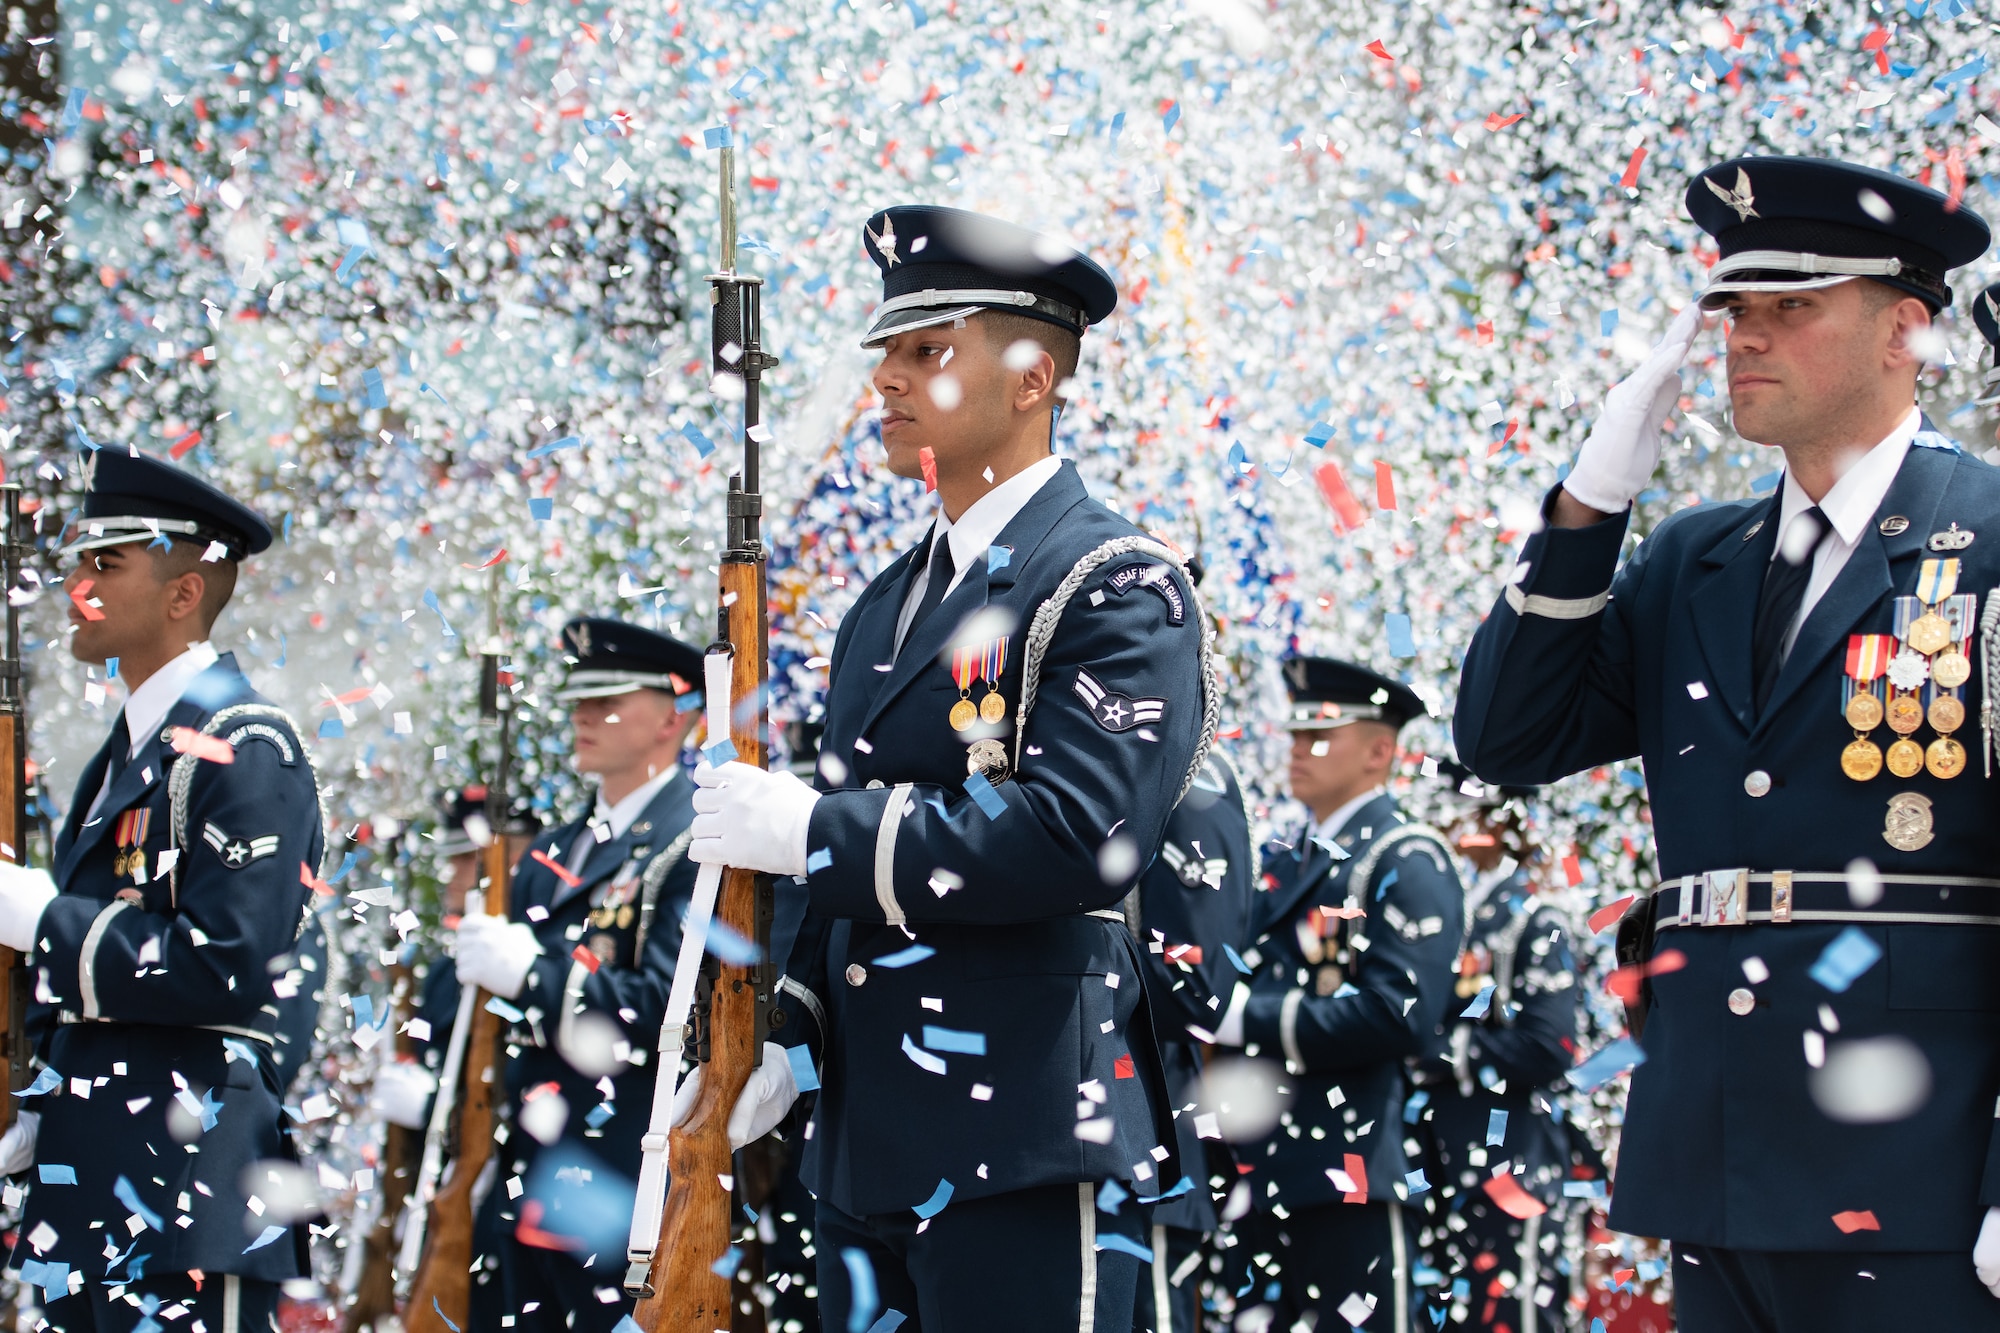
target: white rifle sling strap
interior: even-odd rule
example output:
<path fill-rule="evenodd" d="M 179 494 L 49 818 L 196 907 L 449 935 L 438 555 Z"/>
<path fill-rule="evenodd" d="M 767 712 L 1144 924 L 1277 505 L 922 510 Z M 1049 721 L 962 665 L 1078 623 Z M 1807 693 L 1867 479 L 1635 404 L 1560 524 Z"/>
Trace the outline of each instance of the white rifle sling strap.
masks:
<path fill-rule="evenodd" d="M 462 984 L 453 1030 L 448 1042 L 426 1131 L 418 1178 L 411 1195 L 410 1212 L 396 1269 L 406 1283 L 416 1273 L 426 1238 L 429 1205 L 435 1197 L 442 1173 L 444 1146 L 457 1111 L 465 1057 L 478 987 Z M 484 911 L 484 893 L 476 888 L 468 891 L 463 915 L 476 915 Z M 452 960 L 440 956 L 432 966 L 454 966 Z"/>
<path fill-rule="evenodd" d="M 643 1284 L 657 1248 L 668 1186 L 668 1140 L 690 1013 L 724 869 L 717 864 L 701 865 L 679 950 L 659 1042 L 654 1093 L 647 1132 L 641 1138 L 642 1158 L 628 1243 L 627 1290 Z M 713 650 L 704 659 L 706 728 L 709 745 L 730 736 L 733 653 Z"/>

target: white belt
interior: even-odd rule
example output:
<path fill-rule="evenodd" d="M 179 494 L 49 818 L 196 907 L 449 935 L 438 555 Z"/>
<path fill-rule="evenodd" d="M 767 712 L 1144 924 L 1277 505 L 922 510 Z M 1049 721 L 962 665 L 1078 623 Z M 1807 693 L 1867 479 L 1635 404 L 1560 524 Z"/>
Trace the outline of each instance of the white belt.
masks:
<path fill-rule="evenodd" d="M 1741 868 L 1700 872 L 1668 880 L 1652 893 L 1656 906 L 1654 929 L 1730 926 L 1760 923 L 1839 922 L 2000 926 L 2000 913 L 1950 912 L 1908 909 L 1892 901 L 1880 906 L 1801 904 L 1798 896 L 1801 888 L 1840 888 L 1850 891 L 1859 884 L 1880 893 L 1889 890 L 2000 890 L 2000 880 L 1965 876 L 1879 874 L 1865 877 L 1836 872 L 1754 871 Z"/>

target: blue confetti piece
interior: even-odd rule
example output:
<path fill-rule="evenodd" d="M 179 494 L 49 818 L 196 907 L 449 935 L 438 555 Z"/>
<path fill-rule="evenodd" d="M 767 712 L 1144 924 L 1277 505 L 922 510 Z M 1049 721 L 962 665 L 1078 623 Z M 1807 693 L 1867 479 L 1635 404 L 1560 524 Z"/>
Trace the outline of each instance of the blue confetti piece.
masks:
<path fill-rule="evenodd" d="M 791 1069 L 796 1090 L 801 1093 L 817 1090 L 821 1085 L 809 1048 L 803 1045 L 785 1048 L 787 1059 Z"/>
<path fill-rule="evenodd" d="M 113 1189 L 114 1197 L 133 1214 L 139 1217 L 150 1231 L 163 1231 L 163 1221 L 160 1215 L 145 1205 L 139 1198 L 133 1186 L 125 1176 L 121 1175 L 116 1178 Z"/>
<path fill-rule="evenodd" d="M 20 1099 L 44 1095 L 61 1086 L 63 1080 L 59 1072 L 49 1067 L 45 1067 L 31 1084 L 16 1095 Z"/>
<path fill-rule="evenodd" d="M 38 1166 L 38 1177 L 41 1183 L 51 1185 L 74 1185 L 78 1184 L 74 1168 L 68 1165 L 45 1163 Z"/>
<path fill-rule="evenodd" d="M 1304 437 L 1306 442 L 1316 448 L 1324 448 L 1334 435 L 1334 428 L 1331 424 L 1323 421 L 1317 421 L 1309 428 Z"/>
<path fill-rule="evenodd" d="M 525 1016 L 523 1011 L 496 995 L 490 995 L 484 1007 L 486 1011 L 500 1017 L 510 1023 L 524 1022 Z"/>
<path fill-rule="evenodd" d="M 954 1194 L 954 1186 L 947 1180 L 941 1179 L 933 1193 L 924 1203 L 915 1206 L 913 1210 L 921 1219 L 928 1219 L 935 1216 L 944 1209 Z"/>
<path fill-rule="evenodd" d="M 729 147 L 734 143 L 731 128 L 725 124 L 705 129 L 703 133 L 704 147 L 711 150 Z"/>
<path fill-rule="evenodd" d="M 716 447 L 704 431 L 690 421 L 681 428 L 681 434 L 696 450 L 701 458 L 706 459 L 715 452 Z"/>
<path fill-rule="evenodd" d="M 386 408 L 388 404 L 381 371 L 371 368 L 363 371 L 363 382 L 366 405 L 372 409 Z"/>
<path fill-rule="evenodd" d="M 879 1307 L 878 1289 L 874 1270 L 866 1252 L 858 1247 L 844 1247 L 841 1251 L 841 1258 L 848 1271 L 850 1288 L 850 1307 L 847 1327 L 850 1333 L 866 1333 Z"/>
<path fill-rule="evenodd" d="M 908 1317 L 901 1312 L 892 1309 L 884 1312 L 868 1329 L 866 1333 L 893 1333 L 905 1323 Z"/>
<path fill-rule="evenodd" d="M 352 871 L 358 860 L 357 854 L 351 851 L 346 853 L 342 864 L 338 871 L 326 881 L 329 885 L 341 882 Z M 366 1001 L 368 997 L 362 995 L 357 1002 L 357 1012 L 360 1003 Z"/>
<path fill-rule="evenodd" d="M 987 565 L 989 575 L 1010 565 L 1013 552 L 1012 547 L 993 545 L 987 548 Z"/>
<path fill-rule="evenodd" d="M 811 874 L 830 867 L 833 861 L 830 849 L 822 848 L 809 853 L 807 864 L 807 873 Z"/>
<path fill-rule="evenodd" d="M 460 1327 L 443 1314 L 438 1296 L 434 1296 L 433 1302 L 434 1310 L 452 1333 L 461 1333 Z M 258 1248 L 254 1244 L 251 1248 Z"/>
<path fill-rule="evenodd" d="M 359 1028 L 372 1025 L 373 1011 L 372 997 L 364 993 L 353 994 L 351 1001 L 354 1028 Z"/>
<path fill-rule="evenodd" d="M 631 1315 L 627 1314 L 623 1316 L 617 1325 L 613 1328 L 612 1333 L 644 1333 L 643 1329 L 638 1325 Z"/>
<path fill-rule="evenodd" d="M 1619 323 L 1619 311 L 1615 308 L 1603 310 L 1600 315 L 1600 337 L 1612 337 Z"/>
<path fill-rule="evenodd" d="M 604 1102 L 594 1107 L 585 1117 L 587 1126 L 594 1129 L 600 1128 L 611 1119 L 615 1117 L 615 1107 L 612 1103 Z"/>
<path fill-rule="evenodd" d="M 530 497 L 528 503 L 531 519 L 538 522 L 546 522 L 552 518 L 554 503 L 552 497 Z"/>
<path fill-rule="evenodd" d="M 1405 1123 L 1414 1125 L 1419 1122 L 1423 1111 L 1430 1101 L 1430 1092 L 1425 1089 L 1419 1089 L 1412 1092 L 1404 1103 L 1402 1115 Z"/>
<path fill-rule="evenodd" d="M 1482 1019 L 1488 1015 L 1496 986 L 1492 983 L 1486 983 L 1479 991 L 1459 1017 L 1470 1019 Z"/>
<path fill-rule="evenodd" d="M 726 736 L 702 748 L 701 753 L 705 762 L 714 767 L 719 767 L 726 763 L 733 761 L 738 758 L 738 752 L 731 739 Z"/>
<path fill-rule="evenodd" d="M 1163 132 L 1171 132 L 1181 117 L 1181 111 L 1177 101 L 1169 105 L 1162 118 Z"/>
<path fill-rule="evenodd" d="M 346 40 L 343 32 L 331 31 L 320 34 L 318 38 L 318 43 L 322 52 L 328 52 L 343 44 Z"/>
<path fill-rule="evenodd" d="M 435 174 L 440 181 L 448 181 L 450 177 L 450 166 L 448 156 L 442 151 L 436 151 L 434 155 L 434 162 Z"/>
<path fill-rule="evenodd" d="M 359 261 L 370 252 L 370 247 L 364 244 L 357 244 L 349 247 L 335 273 L 336 281 L 343 285 L 350 285 L 355 278 Z"/>
<path fill-rule="evenodd" d="M 119 665 L 120 659 L 116 655 L 106 658 L 106 670 L 107 680 L 114 680 L 118 678 Z M 169 548 L 172 542 L 168 542 Z"/>
<path fill-rule="evenodd" d="M 733 1278 L 741 1264 L 743 1256 L 741 1248 L 732 1244 L 711 1266 L 711 1270 L 717 1275 L 726 1279 Z"/>
<path fill-rule="evenodd" d="M 1096 1206 L 1098 1211 L 1115 1216 L 1121 1204 L 1132 1195 L 1114 1179 L 1105 1179 L 1096 1197 Z"/>
<path fill-rule="evenodd" d="M 1416 655 L 1410 616 L 1402 613 L 1388 613 L 1385 617 L 1385 627 L 1390 655 L 1397 658 L 1410 658 Z"/>
<path fill-rule="evenodd" d="M 439 600 L 433 589 L 426 588 L 422 601 L 424 605 L 435 613 L 440 621 L 444 636 L 449 639 L 457 636 L 442 612 Z"/>
<path fill-rule="evenodd" d="M 540 458 L 561 451 L 582 446 L 581 437 L 572 435 L 563 437 L 532 449 L 526 456 L 530 459 Z"/>
<path fill-rule="evenodd" d="M 1193 1192 L 1194 1182 L 1190 1176 L 1183 1175 L 1173 1188 L 1155 1196 L 1140 1196 L 1138 1202 L 1145 1205 L 1150 1205 Z"/>
<path fill-rule="evenodd" d="M 1938 77 L 1933 86 L 1941 88 L 1975 77 L 1985 72 L 1987 65 L 1986 57 L 1982 52 L 1956 69 Z"/>
<path fill-rule="evenodd" d="M 1489 1113 L 1489 1118 L 1485 1141 L 1486 1146 L 1500 1146 L 1504 1143 L 1509 1112 L 1503 1109 L 1491 1109 Z"/>
<path fill-rule="evenodd" d="M 1239 973 L 1247 976 L 1252 973 L 1252 969 L 1229 943 L 1225 942 L 1222 947 L 1226 958 Z"/>
<path fill-rule="evenodd" d="M 317 739 L 323 740 L 341 738 L 345 736 L 343 723 L 336 717 L 330 717 L 322 720 L 317 731 Z"/>
<path fill-rule="evenodd" d="M 1123 1235 L 1112 1233 L 1101 1233 L 1095 1238 L 1094 1247 L 1099 1252 L 1112 1251 L 1131 1255 L 1147 1263 L 1153 1262 L 1153 1253 L 1151 1248 Z"/>
<path fill-rule="evenodd" d="M 988 819 L 996 819 L 1006 812 L 1006 804 L 983 773 L 975 773 L 967 777 L 964 786 L 965 793 Z"/>
<path fill-rule="evenodd" d="M 1414 1197 L 1427 1191 L 1431 1188 L 1423 1170 L 1417 1169 L 1406 1173 L 1405 1178 L 1406 1193 L 1410 1197 Z"/>
<path fill-rule="evenodd" d="M 936 951 L 933 947 L 920 944 L 913 944 L 895 953 L 883 956 L 873 960 L 873 966 L 891 969 L 900 969 L 925 960 L 935 955 Z"/>
<path fill-rule="evenodd" d="M 1825 948 L 1808 972 L 1812 979 L 1828 990 L 1837 993 L 1844 993 L 1858 977 L 1867 971 L 1880 959 L 1882 951 L 1870 936 L 1857 926 L 1850 925 Z"/>
<path fill-rule="evenodd" d="M 1565 1080 L 1579 1091 L 1589 1092 L 1628 1070 L 1644 1063 L 1647 1057 L 1645 1051 L 1631 1037 L 1621 1037 L 1595 1053 L 1565 1073 Z"/>
<path fill-rule="evenodd" d="M 927 1025 L 923 1029 L 923 1046 L 931 1050 L 979 1056 L 986 1055 L 986 1038 L 983 1033 L 957 1030 Z"/>
<path fill-rule="evenodd" d="M 719 920 L 712 920 L 706 942 L 706 950 L 724 963 L 736 966 L 750 966 L 762 960 L 762 950 L 754 941 L 746 938 Z"/>
<path fill-rule="evenodd" d="M 921 28 L 927 25 L 928 17 L 926 12 L 917 0 L 906 0 L 906 4 L 912 18 L 913 28 Z"/>
<path fill-rule="evenodd" d="M 66 1263 L 47 1263 L 37 1260 L 29 1259 L 21 1265 L 21 1279 L 24 1283 L 43 1288 L 45 1301 L 51 1301 L 68 1295 L 70 1265 Z"/>

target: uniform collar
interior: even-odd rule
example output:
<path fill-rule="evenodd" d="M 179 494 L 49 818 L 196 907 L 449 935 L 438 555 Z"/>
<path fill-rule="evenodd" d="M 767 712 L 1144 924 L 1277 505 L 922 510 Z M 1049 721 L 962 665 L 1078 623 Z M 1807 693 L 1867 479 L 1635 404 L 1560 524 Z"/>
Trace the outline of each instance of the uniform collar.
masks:
<path fill-rule="evenodd" d="M 1922 413 L 1914 405 L 1891 433 L 1854 463 L 1818 504 L 1844 545 L 1853 546 L 1872 523 L 1922 423 Z M 1813 504 L 1788 469 L 1785 475 L 1777 530 L 1780 544 L 1793 519 Z"/>
<path fill-rule="evenodd" d="M 136 756 L 195 679 L 219 660 L 219 655 L 208 641 L 191 643 L 183 652 L 160 668 L 129 695 L 122 710 L 130 739 L 130 756 Z"/>
<path fill-rule="evenodd" d="M 673 764 L 614 804 L 607 804 L 601 792 L 597 797 L 592 823 L 609 823 L 612 839 L 622 838 L 639 817 L 664 788 L 680 776 L 681 770 L 678 764 Z"/>
<path fill-rule="evenodd" d="M 955 571 L 953 587 L 973 562 L 979 560 L 1012 520 L 1061 468 L 1061 459 L 1052 454 L 1029 466 L 992 489 L 966 509 L 954 524 L 939 507 L 934 531 L 949 540 Z"/>
<path fill-rule="evenodd" d="M 1339 836 L 1353 817 L 1369 804 L 1386 793 L 1386 787 L 1378 785 L 1338 807 L 1312 830 L 1311 836 L 1331 841 Z"/>

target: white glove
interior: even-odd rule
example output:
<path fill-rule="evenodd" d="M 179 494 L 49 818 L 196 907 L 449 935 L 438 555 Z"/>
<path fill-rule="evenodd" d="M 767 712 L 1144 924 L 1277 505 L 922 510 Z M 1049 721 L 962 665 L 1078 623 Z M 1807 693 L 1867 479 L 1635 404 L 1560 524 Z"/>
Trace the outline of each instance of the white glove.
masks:
<path fill-rule="evenodd" d="M 39 921 L 49 902 L 57 896 L 57 889 L 46 871 L 0 861 L 0 944 L 21 952 L 31 951 L 38 934 Z"/>
<path fill-rule="evenodd" d="M 1239 981 L 1235 985 L 1226 1011 L 1215 1032 L 1215 1045 L 1240 1048 L 1244 1043 L 1244 1013 L 1252 991 L 1248 985 Z"/>
<path fill-rule="evenodd" d="M 536 959 L 543 951 L 531 927 L 524 923 L 510 922 L 482 913 L 462 917 L 457 933 L 456 970 L 460 983 L 477 987 L 507 1000 L 517 998 Z"/>
<path fill-rule="evenodd" d="M 38 1133 L 40 1112 L 18 1111 L 15 1123 L 0 1138 L 0 1175 L 11 1176 L 25 1172 L 33 1162 Z"/>
<path fill-rule="evenodd" d="M 1978 1279 L 1995 1297 L 2000 1297 L 2000 1208 L 1989 1208 L 1986 1212 L 1973 1252 L 1973 1261 Z"/>
<path fill-rule="evenodd" d="M 437 1078 L 431 1071 L 414 1062 L 392 1061 L 384 1064 L 377 1070 L 371 1093 L 372 1103 L 385 1122 L 409 1129 L 420 1130 L 426 1128 L 430 1101 L 437 1088 Z"/>
<path fill-rule="evenodd" d="M 733 760 L 717 768 L 705 763 L 696 768 L 689 859 L 699 864 L 714 864 L 782 876 L 802 876 L 807 873 L 809 820 L 820 794 L 792 773 L 764 770 Z"/>
<path fill-rule="evenodd" d="M 750 1075 L 731 1112 L 727 1129 L 732 1150 L 740 1149 L 770 1132 L 782 1121 L 799 1096 L 788 1055 L 783 1047 L 768 1041 L 764 1043 L 760 1067 Z M 675 1091 L 670 1126 L 679 1127 L 691 1113 L 701 1087 L 702 1068 L 698 1065 Z"/>
<path fill-rule="evenodd" d="M 1608 392 L 1598 418 L 1562 487 L 1582 504 L 1604 513 L 1621 513 L 1648 484 L 1657 466 L 1662 444 L 1662 422 L 1675 406 L 1682 387 L 1678 372 L 1704 322 L 1699 302 L 1691 302 L 1675 317 L 1662 340 L 1632 373 Z"/>

